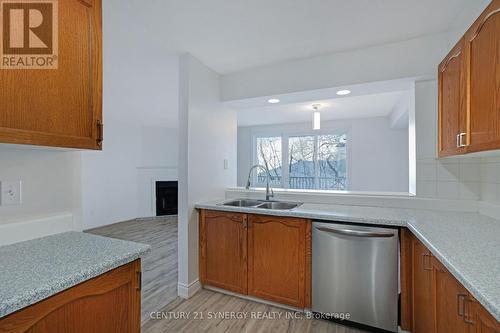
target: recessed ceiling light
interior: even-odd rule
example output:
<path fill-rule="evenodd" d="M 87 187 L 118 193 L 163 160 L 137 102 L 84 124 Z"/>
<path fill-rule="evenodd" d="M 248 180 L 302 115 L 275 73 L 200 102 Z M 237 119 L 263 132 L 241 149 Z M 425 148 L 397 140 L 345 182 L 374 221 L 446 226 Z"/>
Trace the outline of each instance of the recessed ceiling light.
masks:
<path fill-rule="evenodd" d="M 269 99 L 268 102 L 268 103 L 272 104 L 276 104 L 280 102 L 280 100 L 276 98 L 271 98 L 273 99 Z"/>
<path fill-rule="evenodd" d="M 348 95 L 352 92 L 349 90 L 339 90 L 337 93 L 337 95 L 342 96 Z"/>

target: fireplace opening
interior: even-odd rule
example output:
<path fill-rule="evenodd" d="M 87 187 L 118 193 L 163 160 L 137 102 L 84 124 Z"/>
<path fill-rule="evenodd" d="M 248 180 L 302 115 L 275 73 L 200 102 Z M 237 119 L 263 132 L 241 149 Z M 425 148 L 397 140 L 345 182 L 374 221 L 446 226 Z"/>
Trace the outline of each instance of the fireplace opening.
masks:
<path fill-rule="evenodd" d="M 178 214 L 178 181 L 156 181 L 156 216 L 174 215 Z"/>

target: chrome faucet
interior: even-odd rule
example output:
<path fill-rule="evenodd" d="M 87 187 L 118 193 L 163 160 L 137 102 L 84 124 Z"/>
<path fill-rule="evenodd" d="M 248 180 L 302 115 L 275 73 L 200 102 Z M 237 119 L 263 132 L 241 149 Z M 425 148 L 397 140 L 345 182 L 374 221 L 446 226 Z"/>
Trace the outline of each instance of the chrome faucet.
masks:
<path fill-rule="evenodd" d="M 249 173 L 247 181 L 246 189 L 248 190 L 249 189 L 251 184 L 250 179 L 251 179 L 252 171 L 257 168 L 259 168 L 265 172 L 266 174 L 266 201 L 269 201 L 271 197 L 274 197 L 274 192 L 272 188 L 270 186 L 270 174 L 269 169 L 265 167 L 257 164 L 251 167 Z"/>

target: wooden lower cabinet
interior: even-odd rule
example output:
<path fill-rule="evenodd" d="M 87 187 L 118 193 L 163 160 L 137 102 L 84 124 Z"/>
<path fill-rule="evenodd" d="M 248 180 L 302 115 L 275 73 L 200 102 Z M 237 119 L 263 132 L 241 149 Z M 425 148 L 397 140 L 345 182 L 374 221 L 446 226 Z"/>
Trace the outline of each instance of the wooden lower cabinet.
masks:
<path fill-rule="evenodd" d="M 309 308 L 311 296 L 311 225 L 308 220 L 293 218 L 201 210 L 200 215 L 200 280 L 202 285 L 211 286 L 299 308 Z"/>
<path fill-rule="evenodd" d="M 90 333 L 139 333 L 141 322 L 140 316 L 141 286 L 140 282 L 141 266 L 140 259 L 82 283 L 19 311 L 0 319 L 0 333 L 7 333 Z"/>
<path fill-rule="evenodd" d="M 466 302 L 470 297 L 468 292 L 446 269 L 434 256 L 432 259 L 432 275 L 431 298 L 431 303 L 433 306 L 433 315 L 435 319 L 435 332 L 465 333 L 469 332 L 469 324 L 467 321 L 467 315 L 465 307 Z"/>
<path fill-rule="evenodd" d="M 500 333 L 500 323 L 494 318 L 484 308 L 468 291 L 442 264 L 436 257 L 432 256 L 430 252 L 415 236 L 411 236 L 411 251 L 403 246 L 401 258 L 408 261 L 401 266 L 405 267 L 411 260 L 411 291 L 401 289 L 403 294 L 411 294 L 412 319 L 408 320 L 412 323 L 411 333 Z M 410 256 L 406 255 L 408 251 L 412 252 Z"/>
<path fill-rule="evenodd" d="M 202 284 L 216 287 L 243 294 L 247 294 L 247 214 L 232 213 L 213 211 L 200 211 L 200 255 L 199 262 L 200 280 Z"/>
<path fill-rule="evenodd" d="M 412 330 L 413 333 L 428 333 L 433 331 L 434 322 L 433 317 L 433 308 L 430 306 L 431 302 L 431 278 L 432 266 L 431 264 L 432 256 L 429 250 L 419 241 L 414 236 L 411 243 L 412 259 L 412 302 L 413 316 L 416 320 L 412 321 L 413 325 Z"/>
<path fill-rule="evenodd" d="M 249 258 L 248 262 L 249 278 L 249 295 L 268 300 L 297 307 L 305 307 L 306 243 L 306 221 L 301 219 L 253 215 L 249 215 L 248 245 Z"/>
<path fill-rule="evenodd" d="M 468 315 L 468 319 L 471 323 L 471 328 L 470 333 L 500 333 L 500 323 L 487 312 L 477 301 L 468 299 L 468 302 L 471 306 L 467 308 L 470 312 Z"/>

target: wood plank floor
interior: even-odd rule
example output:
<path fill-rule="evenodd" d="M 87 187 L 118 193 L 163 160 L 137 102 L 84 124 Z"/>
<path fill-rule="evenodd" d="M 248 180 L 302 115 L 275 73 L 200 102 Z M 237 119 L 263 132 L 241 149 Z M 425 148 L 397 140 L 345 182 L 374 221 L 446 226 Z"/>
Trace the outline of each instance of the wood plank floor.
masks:
<path fill-rule="evenodd" d="M 143 325 L 142 332 L 147 333 L 182 332 L 199 332 L 258 333 L 275 332 L 282 333 L 357 333 L 366 332 L 360 330 L 339 325 L 324 320 L 308 319 L 304 318 L 302 314 L 297 314 L 300 318 L 295 318 L 296 313 L 271 306 L 206 290 L 201 290 L 190 299 L 184 300 L 179 298 L 165 307 L 157 317 L 148 321 Z M 229 318 L 215 318 L 215 315 L 226 313 L 230 317 L 232 313 L 240 315 L 247 315 L 247 319 Z M 256 318 L 266 314 L 268 318 Z M 292 318 L 286 318 L 287 314 Z M 201 314 L 204 318 L 200 319 Z"/>
<path fill-rule="evenodd" d="M 85 231 L 94 234 L 113 238 L 134 241 L 151 245 L 152 250 L 149 254 L 142 258 L 142 321 L 144 322 L 148 319 L 151 312 L 157 311 L 177 298 L 178 263 L 177 246 L 177 216 L 170 217 L 134 220 Z"/>

